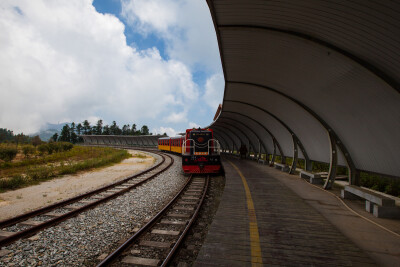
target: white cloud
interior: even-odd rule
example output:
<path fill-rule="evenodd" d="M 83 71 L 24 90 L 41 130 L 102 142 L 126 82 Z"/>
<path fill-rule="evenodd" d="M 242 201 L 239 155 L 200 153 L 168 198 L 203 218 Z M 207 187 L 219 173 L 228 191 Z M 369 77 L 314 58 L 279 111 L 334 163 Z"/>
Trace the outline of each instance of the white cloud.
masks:
<path fill-rule="evenodd" d="M 146 34 L 154 29 L 155 29 L 161 32 L 167 32 L 169 27 L 178 23 L 177 18 L 178 3 L 169 1 L 162 0 L 142 1 L 136 1 L 122 0 L 122 14 L 126 19 L 128 23 L 132 25 L 136 25 L 142 33 Z"/>
<path fill-rule="evenodd" d="M 15 131 L 29 133 L 37 131 L 45 122 L 70 121 L 80 121 L 90 118 L 96 120 L 100 117 L 105 121 L 117 120 L 134 122 L 138 120 L 154 119 L 172 110 L 178 111 L 172 114 L 176 120 L 186 121 L 187 108 L 199 95 L 197 85 L 193 82 L 191 72 L 184 63 L 176 59 L 163 60 L 156 48 L 140 51 L 127 45 L 124 33 L 124 25 L 113 15 L 96 13 L 91 0 L 50 1 L 38 0 L 33 1 L 3 0 L 0 4 L 0 127 L 6 127 Z M 177 24 L 167 13 L 158 23 L 150 17 L 140 17 L 144 24 L 149 21 L 161 31 L 165 30 L 162 25 Z"/>
<path fill-rule="evenodd" d="M 97 124 L 97 122 L 102 118 L 95 116 L 88 116 L 90 117 L 86 118 L 91 125 L 93 126 Z M 103 125 L 106 125 L 107 123 L 107 122 L 103 120 Z"/>
<path fill-rule="evenodd" d="M 177 113 L 173 112 L 170 115 L 164 118 L 165 121 L 171 123 L 183 123 L 187 121 L 186 114 L 187 116 L 186 112 Z"/>
<path fill-rule="evenodd" d="M 187 65 L 194 69 L 210 72 L 221 72 L 221 66 L 215 31 L 206 1 L 180 0 L 172 0 L 168 1 L 162 0 L 121 0 L 122 4 L 122 15 L 133 28 L 146 35 L 151 32 L 155 32 L 159 36 L 166 40 L 167 44 L 167 52 L 170 57 L 183 62 Z"/>
<path fill-rule="evenodd" d="M 218 107 L 218 105 L 222 103 L 223 99 L 223 93 L 225 84 L 224 79 L 222 74 L 216 74 L 207 79 L 205 87 L 205 92 L 203 96 L 203 100 L 212 108 L 216 111 Z"/>
<path fill-rule="evenodd" d="M 189 122 L 189 129 L 193 128 L 197 128 L 202 127 L 196 123 L 192 122 Z"/>
<path fill-rule="evenodd" d="M 153 128 L 152 133 L 156 135 L 158 134 L 162 134 L 166 133 L 168 136 L 173 137 L 179 134 L 178 133 L 175 129 L 174 129 L 170 127 L 160 127 L 155 129 L 154 130 Z"/>

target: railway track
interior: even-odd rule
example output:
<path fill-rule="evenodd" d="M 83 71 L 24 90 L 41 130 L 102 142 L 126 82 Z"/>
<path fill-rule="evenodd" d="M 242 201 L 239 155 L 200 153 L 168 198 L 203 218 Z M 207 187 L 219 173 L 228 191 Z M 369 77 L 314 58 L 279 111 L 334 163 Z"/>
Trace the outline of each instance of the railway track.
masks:
<path fill-rule="evenodd" d="M 195 177 L 191 176 L 175 197 L 159 212 L 139 229 L 135 229 L 135 233 L 97 265 L 97 267 L 107 266 L 111 264 L 115 266 L 129 266 L 136 265 L 159 266 L 167 266 L 170 261 L 173 257 L 188 231 L 195 220 L 205 198 L 209 182 L 209 176 L 205 177 Z"/>
<path fill-rule="evenodd" d="M 57 224 L 77 215 L 82 212 L 95 207 L 100 204 L 112 199 L 129 191 L 145 183 L 170 168 L 175 160 L 169 155 L 152 151 L 151 153 L 160 155 L 162 159 L 158 164 L 146 170 L 117 182 L 77 196 L 36 210 L 5 220 L 0 222 L 0 237 L 0 247 L 8 245 L 22 238 L 31 236 L 42 230 Z"/>

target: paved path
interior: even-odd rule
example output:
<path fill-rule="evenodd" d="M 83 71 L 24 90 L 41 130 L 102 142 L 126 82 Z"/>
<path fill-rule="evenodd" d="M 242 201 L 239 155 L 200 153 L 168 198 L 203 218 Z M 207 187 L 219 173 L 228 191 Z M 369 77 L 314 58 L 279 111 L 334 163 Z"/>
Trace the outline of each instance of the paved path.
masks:
<path fill-rule="evenodd" d="M 324 265 L 335 266 L 395 266 L 400 264 L 400 238 L 392 235 L 355 215 L 349 211 L 333 196 L 308 184 L 297 177 L 251 161 L 226 158 L 223 162 L 226 174 L 226 184 L 219 208 L 210 229 L 205 242 L 194 266 L 258 266 L 281 265 L 292 266 L 309 265 L 320 266 Z M 249 192 L 247 196 L 243 180 L 238 171 L 242 173 L 248 186 Z M 247 210 L 252 201 L 254 208 L 254 212 Z M 261 251 L 256 252 L 258 239 Z M 237 170 L 230 162 L 237 166 Z M 255 223 L 250 223 L 256 218 Z"/>

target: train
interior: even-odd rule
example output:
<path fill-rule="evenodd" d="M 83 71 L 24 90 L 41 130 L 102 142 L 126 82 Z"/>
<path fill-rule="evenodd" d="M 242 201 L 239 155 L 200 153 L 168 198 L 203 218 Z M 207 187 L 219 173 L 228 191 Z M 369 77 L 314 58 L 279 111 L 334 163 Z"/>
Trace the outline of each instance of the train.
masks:
<path fill-rule="evenodd" d="M 222 169 L 220 155 L 220 146 L 218 141 L 214 138 L 213 131 L 210 129 L 192 128 L 194 129 L 187 129 L 184 135 L 176 137 L 164 137 L 158 139 L 158 149 L 161 151 L 166 151 L 176 153 L 182 155 L 182 168 L 185 173 L 192 174 L 198 173 L 205 174 L 217 174 L 222 172 Z"/>

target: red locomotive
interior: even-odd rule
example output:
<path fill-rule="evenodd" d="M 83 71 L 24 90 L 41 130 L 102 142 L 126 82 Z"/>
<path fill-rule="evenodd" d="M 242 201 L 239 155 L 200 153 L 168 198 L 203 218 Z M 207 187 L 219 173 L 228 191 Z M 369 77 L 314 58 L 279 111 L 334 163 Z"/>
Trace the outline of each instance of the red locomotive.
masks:
<path fill-rule="evenodd" d="M 160 138 L 158 142 L 158 148 L 161 150 L 174 152 L 182 154 L 182 168 L 185 173 L 221 173 L 220 150 L 218 141 L 213 138 L 213 131 L 210 129 L 199 129 L 187 129 L 184 137 L 172 137 Z"/>

